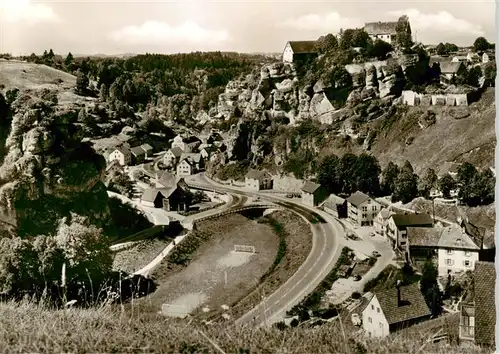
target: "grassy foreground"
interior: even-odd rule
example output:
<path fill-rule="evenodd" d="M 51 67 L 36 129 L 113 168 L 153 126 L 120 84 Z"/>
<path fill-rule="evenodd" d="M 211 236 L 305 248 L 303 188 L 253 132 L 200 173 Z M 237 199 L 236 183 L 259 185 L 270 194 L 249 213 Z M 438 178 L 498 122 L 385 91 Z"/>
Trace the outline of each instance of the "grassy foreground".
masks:
<path fill-rule="evenodd" d="M 147 315 L 134 310 L 133 305 L 126 311 L 117 306 L 91 309 L 51 310 L 29 302 L 17 303 L 0 303 L 0 352 L 77 353 L 91 352 L 110 353 L 283 353 L 461 353 L 488 353 L 488 351 L 469 346 L 463 347 L 425 343 L 429 333 L 405 333 L 379 341 L 357 338 L 352 334 L 347 334 L 348 338 L 344 338 L 340 329 L 333 323 L 315 328 L 294 328 L 282 332 L 275 328 L 267 329 L 233 328 L 229 326 L 207 327 L 185 320 L 168 319 L 158 315 Z"/>

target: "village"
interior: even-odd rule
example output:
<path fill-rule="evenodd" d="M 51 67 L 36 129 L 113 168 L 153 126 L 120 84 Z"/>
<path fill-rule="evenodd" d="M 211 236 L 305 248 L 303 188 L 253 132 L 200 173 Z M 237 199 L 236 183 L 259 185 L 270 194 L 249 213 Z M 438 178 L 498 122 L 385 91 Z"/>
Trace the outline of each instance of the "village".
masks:
<path fill-rule="evenodd" d="M 419 334 L 422 346 L 441 345 L 447 352 L 454 344 L 472 352 L 472 348 L 494 347 L 496 322 L 495 283 L 494 181 L 497 175 L 489 137 L 493 136 L 489 112 L 494 105 L 496 66 L 495 44 L 479 36 L 472 46 L 459 46 L 448 42 L 429 45 L 419 42 L 408 16 L 399 14 L 394 21 L 360 22 L 361 26 L 322 35 L 318 40 L 287 40 L 279 56 L 213 52 L 204 60 L 202 52 L 163 60 L 159 54 L 146 54 L 135 62 L 88 58 L 76 65 L 70 52 L 63 64 L 57 63 L 52 52 L 19 60 L 3 59 L 5 66 L 19 64 L 52 66 L 72 77 L 72 91 L 53 95 L 48 88 L 35 98 L 18 96 L 19 90 L 6 91 L 5 110 L 13 123 L 6 143 L 8 154 L 2 175 L 8 182 L 2 192 L 10 197 L 19 180 L 26 184 L 37 160 L 44 177 L 43 193 L 22 190 L 36 201 L 49 194 L 48 200 L 78 200 L 70 193 L 81 193 L 82 200 L 103 204 L 90 216 L 58 210 L 54 250 L 71 253 L 71 226 L 98 239 L 107 232 L 105 242 L 97 244 L 103 263 L 118 281 L 87 303 L 88 288 L 68 294 L 68 288 L 86 286 L 91 262 L 99 266 L 99 257 L 59 262 L 53 272 L 54 294 L 67 313 L 100 297 L 124 311 L 141 313 L 190 328 L 218 352 L 226 353 L 205 334 L 214 329 L 231 337 L 222 326 L 289 331 L 338 325 L 349 352 L 366 353 L 371 343 Z M 36 210 L 3 196 L 7 207 L 0 214 L 0 220 L 12 230 L 26 232 L 18 242 L 28 248 Z M 49 157 L 48 125 L 55 130 L 60 147 Z M 11 281 L 13 292 L 34 294 L 40 289 Z M 53 124 L 39 124 L 47 114 L 39 106 L 55 117 Z M 49 258 L 37 244 L 28 250 Z M 184 351 L 197 352 L 203 348 L 186 344 Z M 91 150 L 96 154 L 88 161 L 80 156 Z M 72 159 L 82 164 L 75 177 Z M 24 112 L 23 101 L 34 106 Z M 65 80 L 52 79 L 56 87 Z M 29 76 L 29 65 L 20 76 Z M 123 296 L 122 276 L 127 293 Z"/>

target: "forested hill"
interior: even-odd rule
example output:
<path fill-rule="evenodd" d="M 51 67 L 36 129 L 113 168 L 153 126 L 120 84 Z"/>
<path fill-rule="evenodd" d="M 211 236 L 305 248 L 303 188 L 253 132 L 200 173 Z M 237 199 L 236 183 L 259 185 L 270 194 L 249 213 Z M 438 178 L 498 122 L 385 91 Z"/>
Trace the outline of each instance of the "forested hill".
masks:
<path fill-rule="evenodd" d="M 113 108 L 123 116 L 131 116 L 138 112 L 147 112 L 150 118 L 173 121 L 181 125 L 189 125 L 201 110 L 207 110 L 216 104 L 219 96 L 224 90 L 227 83 L 259 69 L 261 65 L 272 60 L 264 55 L 214 52 L 199 52 L 169 55 L 157 54 L 147 54 L 124 58 L 75 58 L 70 52 L 65 58 L 50 51 L 40 56 L 33 54 L 23 59 L 36 63 L 43 64 L 77 75 L 78 84 L 87 95 L 99 95 L 102 101 L 111 104 Z"/>

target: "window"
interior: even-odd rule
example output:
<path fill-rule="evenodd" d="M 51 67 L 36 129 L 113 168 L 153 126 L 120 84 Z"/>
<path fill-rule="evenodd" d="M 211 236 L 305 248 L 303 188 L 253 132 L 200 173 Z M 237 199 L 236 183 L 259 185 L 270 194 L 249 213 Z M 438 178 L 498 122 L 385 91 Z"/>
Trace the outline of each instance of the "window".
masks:
<path fill-rule="evenodd" d="M 380 313 L 380 309 L 381 308 L 377 307 L 377 313 Z"/>
<path fill-rule="evenodd" d="M 363 213 L 362 216 L 363 218 L 367 218 L 367 214 L 365 213 Z"/>
<path fill-rule="evenodd" d="M 376 206 L 372 206 L 372 211 L 376 211 L 377 209 L 377 207 Z"/>
<path fill-rule="evenodd" d="M 453 254 L 453 250 L 448 249 L 446 252 L 446 253 L 450 255 Z"/>
<path fill-rule="evenodd" d="M 382 330 L 383 326 L 383 323 L 381 322 L 379 322 L 379 326 Z"/>
<path fill-rule="evenodd" d="M 446 259 L 446 265 L 453 265 L 453 261 L 450 259 Z"/>
<path fill-rule="evenodd" d="M 471 252 L 469 251 L 465 251 L 465 256 L 470 257 L 471 256 Z"/>
<path fill-rule="evenodd" d="M 366 212 L 367 211 L 367 207 L 365 206 L 363 206 L 362 209 L 362 211 Z"/>
<path fill-rule="evenodd" d="M 469 267 L 471 266 L 471 262 L 469 260 L 465 260 L 464 262 L 464 266 Z"/>
<path fill-rule="evenodd" d="M 372 323 L 372 318 L 370 317 L 368 317 L 368 322 L 371 323 Z"/>
<path fill-rule="evenodd" d="M 374 309 L 374 305 L 372 303 L 371 308 L 373 311 Z"/>

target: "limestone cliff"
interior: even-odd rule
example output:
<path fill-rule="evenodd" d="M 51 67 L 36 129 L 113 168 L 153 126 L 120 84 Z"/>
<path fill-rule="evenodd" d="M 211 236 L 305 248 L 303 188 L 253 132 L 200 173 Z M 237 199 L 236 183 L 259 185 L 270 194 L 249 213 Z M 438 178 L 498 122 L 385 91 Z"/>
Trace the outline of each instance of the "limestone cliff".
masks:
<path fill-rule="evenodd" d="M 62 217 L 70 217 L 70 212 L 87 217 L 91 223 L 101 226 L 105 224 L 109 215 L 106 190 L 101 181 L 106 162 L 88 145 L 82 142 L 84 127 L 77 122 L 79 107 L 61 107 L 36 92 L 21 93 L 11 106 L 12 117 L 9 134 L 6 140 L 5 146 L 7 153 L 0 168 L 0 204 L 2 221 L 10 225 L 11 229 L 21 236 L 45 234 L 53 232 Z"/>

